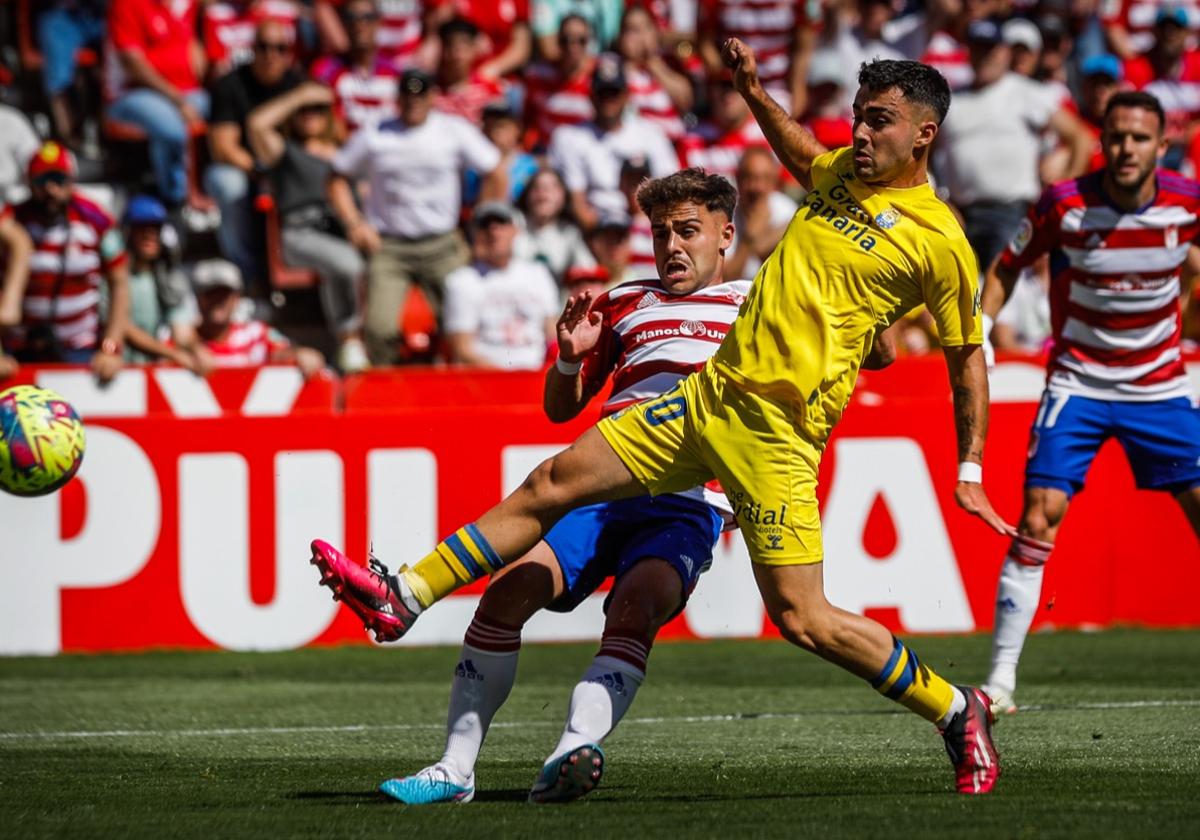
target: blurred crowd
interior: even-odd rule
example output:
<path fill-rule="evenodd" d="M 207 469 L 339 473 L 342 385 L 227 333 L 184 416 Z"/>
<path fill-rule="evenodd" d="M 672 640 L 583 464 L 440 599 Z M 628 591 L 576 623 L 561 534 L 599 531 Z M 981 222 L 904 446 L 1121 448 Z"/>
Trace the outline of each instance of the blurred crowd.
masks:
<path fill-rule="evenodd" d="M 0 245 L 5 263 L 0 301 L 0 378 L 25 361 L 87 362 L 105 379 L 123 364 L 165 360 L 202 372 L 216 367 L 293 362 L 309 375 L 329 365 L 344 373 L 411 361 L 534 370 L 544 364 L 563 297 L 655 272 L 650 225 L 633 198 L 640 181 L 694 165 L 724 174 L 738 185 L 737 238 L 727 258 L 728 277 L 752 277 L 804 197 L 769 148 L 718 57 L 723 39 L 739 36 L 755 49 L 766 88 L 829 148 L 849 144 L 857 67 L 873 57 L 918 59 L 939 68 L 956 92 L 932 158 L 936 186 L 958 214 L 983 266 L 999 253 L 1044 185 L 1101 167 L 1100 120 L 1108 96 L 1120 89 L 1144 89 L 1158 96 L 1168 113 L 1168 166 L 1193 176 L 1200 167 L 1200 4 L 1136 0 L 342 0 L 1 0 L 0 5 Z M 1040 349 L 1049 335 L 1047 266 L 1024 277 L 992 334 L 999 349 Z M 918 312 L 904 325 L 901 347 L 913 355 L 937 349 L 937 335 Z M 1191 338 L 1200 334 L 1194 308 L 1188 313 Z"/>

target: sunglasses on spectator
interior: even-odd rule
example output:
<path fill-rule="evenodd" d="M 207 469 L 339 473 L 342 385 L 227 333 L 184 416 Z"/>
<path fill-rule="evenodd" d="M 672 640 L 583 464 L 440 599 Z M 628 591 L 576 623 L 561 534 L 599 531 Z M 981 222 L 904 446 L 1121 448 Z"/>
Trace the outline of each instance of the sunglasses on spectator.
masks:
<path fill-rule="evenodd" d="M 351 13 L 344 16 L 345 21 L 349 24 L 367 22 L 377 22 L 381 16 L 377 13 L 373 12 L 368 12 L 364 13 Z"/>
<path fill-rule="evenodd" d="M 587 45 L 591 39 L 587 36 L 561 36 L 559 40 L 562 45 Z"/>
<path fill-rule="evenodd" d="M 65 186 L 70 180 L 70 176 L 62 172 L 48 172 L 39 175 L 33 179 L 34 184 L 40 186 L 44 186 L 48 184 L 53 184 L 57 186 Z"/>
<path fill-rule="evenodd" d="M 265 53 L 272 52 L 279 54 L 286 54 L 290 52 L 292 48 L 291 44 L 284 42 L 278 42 L 256 41 L 253 48 L 257 51 Z"/>

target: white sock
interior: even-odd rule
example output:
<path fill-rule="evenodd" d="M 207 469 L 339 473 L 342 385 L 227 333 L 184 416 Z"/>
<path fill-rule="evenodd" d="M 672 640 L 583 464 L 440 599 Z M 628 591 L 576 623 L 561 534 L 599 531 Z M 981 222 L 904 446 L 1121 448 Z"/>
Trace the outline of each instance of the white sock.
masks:
<path fill-rule="evenodd" d="M 627 712 L 638 689 L 645 677 L 644 665 L 645 655 L 641 657 L 643 665 L 640 669 L 624 659 L 605 654 L 605 644 L 572 692 L 566 724 L 559 741 L 547 762 L 583 745 L 601 743 L 612 731 Z"/>
<path fill-rule="evenodd" d="M 966 709 L 967 699 L 964 693 L 955 686 L 951 705 L 949 709 L 943 717 L 939 719 L 936 725 L 940 728 L 944 729 L 955 716 Z"/>
<path fill-rule="evenodd" d="M 1016 689 L 1016 670 L 1024 643 L 1039 605 L 1044 569 L 1043 565 L 1027 565 L 1019 562 L 1010 555 L 1005 559 L 998 586 L 990 673 L 985 685 L 1011 693 Z"/>
<path fill-rule="evenodd" d="M 520 631 L 498 626 L 476 616 L 468 632 L 452 683 L 448 715 L 446 748 L 440 763 L 444 765 L 464 784 L 471 776 L 489 726 L 495 714 L 507 699 L 515 681 L 520 641 Z M 491 648 L 503 647 L 507 649 L 481 649 L 477 644 L 484 644 Z"/>

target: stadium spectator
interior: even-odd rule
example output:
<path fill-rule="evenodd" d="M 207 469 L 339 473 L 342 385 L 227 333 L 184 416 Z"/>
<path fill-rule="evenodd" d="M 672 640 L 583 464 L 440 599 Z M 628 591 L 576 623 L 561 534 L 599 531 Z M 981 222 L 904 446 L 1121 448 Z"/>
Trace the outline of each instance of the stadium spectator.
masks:
<path fill-rule="evenodd" d="M 721 46 L 730 38 L 738 38 L 755 51 L 763 87 L 790 113 L 801 114 L 805 108 L 807 66 L 810 55 L 815 46 L 820 3 L 800 3 L 795 0 L 699 0 L 698 15 L 698 50 L 710 74 L 722 73 L 725 67 L 720 55 Z"/>
<path fill-rule="evenodd" d="M 618 207 L 603 209 L 598 215 L 596 225 L 587 236 L 586 241 L 599 267 L 603 268 L 607 274 L 610 288 L 630 280 L 638 279 L 632 262 L 631 217 L 626 209 Z"/>
<path fill-rule="evenodd" d="M 534 175 L 518 201 L 518 206 L 524 217 L 524 230 L 517 240 L 516 253 L 521 258 L 538 260 L 546 266 L 559 283 L 565 283 L 572 269 L 593 269 L 596 264 L 571 211 L 566 188 L 559 173 L 552 169 L 543 168 Z"/>
<path fill-rule="evenodd" d="M 396 116 L 399 72 L 392 63 L 381 56 L 376 41 L 379 22 L 379 12 L 375 0 L 349 0 L 341 7 L 341 19 L 348 37 L 348 48 L 343 54 L 320 57 L 312 68 L 312 78 L 334 90 L 335 112 L 348 134 L 364 126 L 372 126 Z"/>
<path fill-rule="evenodd" d="M 1121 59 L 1132 59 L 1150 49 L 1155 40 L 1156 13 L 1164 9 L 1178 9 L 1181 13 L 1182 24 L 1193 37 L 1200 28 L 1200 11 L 1192 0 L 1110 0 L 1097 4 L 1104 28 L 1104 33 L 1110 49 Z"/>
<path fill-rule="evenodd" d="M 620 57 L 606 53 L 597 60 L 591 84 L 595 120 L 578 125 L 562 125 L 552 135 L 548 156 L 552 165 L 561 172 L 570 193 L 573 211 L 585 230 L 595 227 L 599 210 L 624 210 L 626 201 L 619 184 L 622 162 L 634 157 L 646 157 L 652 177 L 664 177 L 678 169 L 678 159 L 672 146 L 662 130 L 637 115 L 625 113 L 629 98 L 629 90 Z"/>
<path fill-rule="evenodd" d="M 681 114 L 691 111 L 695 99 L 690 79 L 670 67 L 664 59 L 658 31 L 653 15 L 644 6 L 630 5 L 624 14 L 616 47 L 623 60 L 630 91 L 630 104 L 641 117 L 657 125 L 673 141 L 680 139 L 685 131 Z"/>
<path fill-rule="evenodd" d="M 1178 5 L 1160 8 L 1155 21 L 1153 46 L 1143 54 L 1126 60 L 1123 67 L 1125 82 L 1135 90 L 1142 90 L 1152 95 L 1161 103 L 1166 114 L 1166 135 L 1170 148 L 1163 162 L 1169 168 L 1177 168 L 1181 161 L 1195 121 L 1200 118 L 1200 51 L 1189 46 L 1188 11 Z"/>
<path fill-rule="evenodd" d="M 708 97 L 710 116 L 680 141 L 679 148 L 683 166 L 702 168 L 709 172 L 718 173 L 733 181 L 741 157 L 748 148 L 755 146 L 767 147 L 766 139 L 742 97 L 734 90 L 730 75 L 725 72 L 712 78 L 709 84 Z"/>
<path fill-rule="evenodd" d="M 1035 78 L 1040 67 L 1043 42 L 1039 28 L 1031 21 L 1024 18 L 1014 18 L 1004 22 L 1001 29 L 1002 39 L 1010 47 L 1010 69 L 1014 73 L 1031 78 Z"/>
<path fill-rule="evenodd" d="M 13 215 L 30 236 L 33 247 L 27 284 L 23 293 L 21 323 L 6 333 L 5 348 L 19 361 L 89 363 L 102 382 L 111 379 L 121 367 L 124 337 L 129 317 L 129 295 L 126 252 L 121 234 L 111 217 L 100 207 L 75 190 L 76 164 L 65 147 L 49 141 L 36 152 L 27 166 L 32 197 L 12 209 Z M 99 310 L 100 283 L 108 284 L 111 304 L 108 321 L 101 325 Z"/>
<path fill-rule="evenodd" d="M 952 90 L 964 89 L 972 84 L 974 73 L 970 57 L 967 29 L 974 22 L 993 19 L 1004 13 L 1005 0 L 950 0 L 931 5 L 923 17 L 924 25 L 923 29 L 924 47 L 916 56 L 907 52 L 922 41 L 922 29 L 914 29 L 909 34 L 910 39 L 902 51 L 909 57 L 914 57 L 938 70 L 947 80 Z"/>
<path fill-rule="evenodd" d="M 253 110 L 247 121 L 248 139 L 258 167 L 269 172 L 279 218 L 283 259 L 290 265 L 313 269 L 320 278 L 320 298 L 325 320 L 338 339 L 337 367 L 344 373 L 360 372 L 369 365 L 362 339 L 362 289 L 365 264 L 357 249 L 345 239 L 337 222 L 329 213 L 325 191 L 336 149 L 332 113 L 333 95 L 329 88 L 314 82 L 307 82 Z"/>
<path fill-rule="evenodd" d="M 890 43 L 885 33 L 885 28 L 892 19 L 895 13 L 891 0 L 856 0 L 842 4 L 840 9 L 835 3 L 826 16 L 826 31 L 821 34 L 829 46 L 839 54 L 845 77 L 841 80 L 844 90 L 856 89 L 858 69 L 863 62 L 876 58 L 889 59 L 902 59 L 907 57 Z M 809 74 L 811 88 L 811 68 Z"/>
<path fill-rule="evenodd" d="M 234 68 L 250 63 L 255 57 L 255 42 L 260 25 L 267 20 L 279 21 L 290 31 L 295 42 L 300 9 L 293 0 L 208 0 L 204 6 L 202 26 L 203 39 L 211 75 L 215 77 L 223 76 Z"/>
<path fill-rule="evenodd" d="M 591 119 L 594 113 L 590 95 L 590 86 L 594 63 L 593 53 L 589 49 L 591 29 L 587 21 L 579 15 L 567 15 L 562 19 L 558 32 L 558 41 L 561 47 L 553 61 L 542 61 L 528 67 L 524 75 L 526 90 L 526 123 L 533 132 L 531 146 L 545 149 L 554 130 L 561 125 L 582 123 Z"/>
<path fill-rule="evenodd" d="M 321 353 L 313 348 L 292 346 L 287 338 L 260 320 L 239 320 L 244 287 L 239 271 L 233 263 L 220 259 L 201 260 L 192 268 L 192 284 L 195 289 L 200 315 L 197 331 L 199 339 L 213 366 L 218 369 L 255 367 L 267 364 L 295 365 L 307 379 L 324 369 L 325 361 Z"/>
<path fill-rule="evenodd" d="M 124 358 L 126 362 L 143 363 L 163 359 L 200 373 L 207 371 L 211 365 L 208 356 L 199 344 L 196 329 L 200 314 L 187 275 L 179 268 L 172 244 L 178 244 L 176 235 L 169 225 L 166 208 L 154 196 L 136 195 L 129 201 L 122 219 L 128 249 L 129 267 L 128 271 L 130 319 L 125 338 Z M 104 318 L 110 303 L 106 290 L 101 289 L 101 314 Z"/>
<path fill-rule="evenodd" d="M 1050 284 L 1049 260 L 1044 255 L 1031 267 L 1020 272 L 1012 291 L 1004 305 L 996 316 L 990 337 L 993 350 L 1035 352 L 1044 350 L 1052 333 L 1049 296 Z"/>
<path fill-rule="evenodd" d="M 438 24 L 455 17 L 461 17 L 473 23 L 479 29 L 480 55 L 478 69 L 484 77 L 503 78 L 516 74 L 528 63 L 532 55 L 533 40 L 529 22 L 529 0 L 506 0 L 500 3 L 493 0 L 432 0 L 433 20 Z"/>
<path fill-rule="evenodd" d="M 1086 58 L 1080 66 L 1081 92 L 1076 106 L 1082 122 L 1092 139 L 1092 150 L 1086 171 L 1094 171 L 1105 165 L 1101 140 L 1104 110 L 1110 97 L 1119 90 L 1122 77 L 1122 64 L 1113 54 L 1103 53 Z M 1041 164 L 1042 182 L 1049 184 L 1065 179 L 1069 156 L 1068 149 L 1060 147 L 1045 155 Z"/>
<path fill-rule="evenodd" d="M 0 204 L 12 204 L 25 200 L 29 194 L 26 176 L 27 167 L 30 159 L 41 143 L 28 119 L 22 112 L 8 105 L 0 104 Z"/>
<path fill-rule="evenodd" d="M 827 149 L 841 148 L 852 144 L 851 112 L 849 105 L 846 82 L 847 74 L 842 55 L 832 50 L 822 49 L 815 52 L 810 61 L 807 80 L 806 110 L 800 120 Z M 852 74 L 858 73 L 856 64 Z M 851 89 L 857 89 L 856 81 Z"/>
<path fill-rule="evenodd" d="M 8 329 L 20 324 L 22 317 L 22 303 L 29 276 L 31 255 L 33 250 L 32 241 L 22 225 L 15 219 L 12 208 L 0 201 L 0 251 L 4 256 L 5 263 L 3 276 L 0 280 L 0 339 L 3 339 Z M 19 365 L 15 358 L 6 354 L 3 341 L 0 340 L 0 381 L 16 373 Z"/>
<path fill-rule="evenodd" d="M 421 0 L 378 0 L 379 22 L 376 32 L 376 40 L 382 57 L 401 70 L 411 67 L 431 68 L 436 54 L 436 44 L 433 40 L 434 29 L 427 22 L 431 14 Z M 349 48 L 350 40 L 338 11 L 346 0 L 316 0 L 312 11 L 324 54 L 343 54 Z"/>
<path fill-rule="evenodd" d="M 620 189 L 626 198 L 625 210 L 629 217 L 629 259 L 632 270 L 638 278 L 653 277 L 658 273 L 655 260 L 653 232 L 649 217 L 642 210 L 636 199 L 637 190 L 650 176 L 650 166 L 645 156 L 636 156 L 622 162 L 620 177 Z"/>
<path fill-rule="evenodd" d="M 531 27 L 536 43 L 538 54 L 548 61 L 556 62 L 567 46 L 562 39 L 562 23 L 569 17 L 578 17 L 587 25 L 590 50 L 593 53 L 609 49 L 619 32 L 624 0 L 530 0 Z"/>
<path fill-rule="evenodd" d="M 77 59 L 80 49 L 89 48 L 99 52 L 105 36 L 105 0 L 50 0 L 40 12 L 37 19 L 37 44 L 43 60 L 42 79 L 55 136 L 74 147 L 78 147 L 80 138 L 79 110 L 72 102 L 71 90 L 76 83 Z"/>
<path fill-rule="evenodd" d="M 530 180 L 538 170 L 539 166 L 537 158 L 523 150 L 521 143 L 523 128 L 518 112 L 507 99 L 499 99 L 484 106 L 482 116 L 484 136 L 494 144 L 501 154 L 501 161 L 498 168 L 505 178 L 508 200 L 515 204 L 524 192 Z M 482 184 L 482 175 L 474 170 L 468 170 L 464 186 L 464 201 L 468 204 L 476 203 Z"/>
<path fill-rule="evenodd" d="M 147 134 L 150 160 L 159 197 L 172 209 L 180 207 L 189 199 L 186 163 L 190 133 L 189 126 L 202 121 L 208 114 L 209 96 L 201 86 L 206 61 L 203 48 L 196 36 L 197 0 L 111 0 L 108 19 L 108 48 L 116 57 L 106 73 L 109 118 L 136 126 Z"/>
<path fill-rule="evenodd" d="M 982 266 L 988 264 L 1010 240 L 1029 205 L 1041 193 L 1038 172 L 1042 131 L 1049 128 L 1069 150 L 1068 177 L 1085 172 L 1094 142 L 1077 117 L 1060 107 L 1059 92 L 1010 71 L 1010 47 L 1003 42 L 999 25 L 988 19 L 971 23 L 966 33 L 974 79 L 970 87 L 955 93 L 953 105 L 942 126 L 933 159 L 940 183 L 963 216 L 965 230 Z"/>
<path fill-rule="evenodd" d="M 475 67 L 480 53 L 478 38 L 479 32 L 474 23 L 462 18 L 453 18 L 439 26 L 440 58 L 436 75 L 438 90 L 434 100 L 434 108 L 445 113 L 457 115 L 476 125 L 481 122 L 484 105 L 504 96 L 506 86 L 496 78 L 485 75 Z"/>
<path fill-rule="evenodd" d="M 269 19 L 259 23 L 255 36 L 253 61 L 236 68 L 217 81 L 213 88 L 209 143 L 212 163 L 204 173 L 204 190 L 217 201 L 223 222 L 216 232 L 221 254 L 236 264 L 254 293 L 261 294 L 266 284 L 262 272 L 261 245 L 254 221 L 252 179 L 255 168 L 254 158 L 249 148 L 246 125 L 249 114 L 260 105 L 296 87 L 304 78 L 294 66 L 294 29 L 279 21 Z"/>
<path fill-rule="evenodd" d="M 413 282 L 418 284 L 437 313 L 441 311 L 443 280 L 449 272 L 465 263 L 469 256 L 457 227 L 461 206 L 461 181 L 467 168 L 486 173 L 481 193 L 483 201 L 504 196 L 499 151 L 473 126 L 458 117 L 432 111 L 432 78 L 421 70 L 409 69 L 401 76 L 400 117 L 357 132 L 335 156 L 328 186 L 328 199 L 354 246 L 370 255 L 364 337 L 372 364 L 389 364 L 395 359 L 398 315 Z M 365 214 L 356 207 L 351 183 L 360 177 L 369 183 Z"/>
<path fill-rule="evenodd" d="M 515 370 L 535 370 L 541 368 L 546 358 L 548 345 L 554 338 L 559 302 L 558 289 L 548 270 L 540 263 L 514 257 L 514 244 L 518 231 L 516 210 L 505 202 L 486 202 L 478 207 L 472 219 L 473 241 L 473 261 L 446 276 L 444 322 L 450 361 L 454 364 Z"/>
<path fill-rule="evenodd" d="M 752 147 L 747 149 L 738 167 L 736 181 L 738 192 L 738 201 L 733 219 L 735 230 L 734 240 L 725 262 L 726 280 L 752 279 L 765 259 L 777 245 L 798 207 L 795 201 L 779 191 L 780 181 L 780 167 L 772 152 L 766 147 Z"/>

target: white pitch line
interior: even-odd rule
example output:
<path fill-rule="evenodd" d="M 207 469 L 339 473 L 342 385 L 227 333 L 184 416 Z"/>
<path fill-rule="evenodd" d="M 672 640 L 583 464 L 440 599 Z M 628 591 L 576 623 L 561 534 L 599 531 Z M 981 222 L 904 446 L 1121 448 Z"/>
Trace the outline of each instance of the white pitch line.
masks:
<path fill-rule="evenodd" d="M 38 740 L 102 739 L 109 738 L 221 737 L 255 735 L 349 734 L 365 732 L 443 730 L 445 725 L 440 723 L 410 724 L 363 724 L 332 726 L 257 727 L 197 729 L 132 729 L 22 732 L 0 732 L 0 741 Z M 813 711 L 785 713 L 738 713 L 711 715 L 644 717 L 624 719 L 623 725 L 652 725 L 670 723 L 694 724 L 703 723 L 748 722 L 767 720 L 791 720 L 832 715 L 879 714 L 907 714 L 898 708 L 893 710 Z M 1062 704 L 1027 705 L 1019 707 L 1022 713 L 1082 710 L 1124 710 L 1175 707 L 1200 707 L 1200 700 L 1147 700 Z M 552 721 L 504 721 L 492 723 L 491 729 L 513 729 L 552 725 Z"/>

